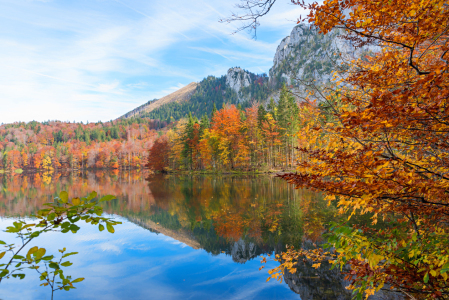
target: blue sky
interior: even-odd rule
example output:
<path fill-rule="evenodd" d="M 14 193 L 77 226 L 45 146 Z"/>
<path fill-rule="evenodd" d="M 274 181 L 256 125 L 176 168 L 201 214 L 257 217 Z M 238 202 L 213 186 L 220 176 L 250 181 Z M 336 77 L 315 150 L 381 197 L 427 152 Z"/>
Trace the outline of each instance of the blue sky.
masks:
<path fill-rule="evenodd" d="M 268 72 L 277 46 L 282 38 L 289 35 L 297 17 L 304 13 L 300 7 L 291 5 L 289 0 L 279 0 L 269 15 L 262 20 L 256 41 L 246 31 L 231 35 L 239 24 L 221 24 L 218 20 L 231 14 L 239 0 L 174 0 L 170 1 L 150 0 L 0 0 L 0 123 L 37 120 L 90 121 L 105 121 L 116 118 L 151 99 L 162 97 L 193 81 L 199 81 L 208 75 L 222 76 L 230 67 L 239 66 L 255 73 Z"/>

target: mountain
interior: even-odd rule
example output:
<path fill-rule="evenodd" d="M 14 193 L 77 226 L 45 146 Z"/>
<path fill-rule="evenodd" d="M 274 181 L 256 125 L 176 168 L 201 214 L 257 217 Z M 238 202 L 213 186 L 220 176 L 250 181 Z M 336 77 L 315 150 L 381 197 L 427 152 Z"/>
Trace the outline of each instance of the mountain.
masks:
<path fill-rule="evenodd" d="M 268 78 L 267 74 L 255 74 L 237 67 L 228 70 L 227 74 L 220 77 L 209 76 L 198 83 L 192 83 L 173 93 L 160 99 L 150 101 L 128 113 L 120 118 L 138 117 L 156 119 L 170 123 L 172 121 L 181 119 L 190 113 L 199 118 L 205 114 L 210 115 L 215 105 L 219 110 L 225 103 L 240 105 L 247 108 L 251 100 L 258 101 L 264 101 L 268 96 L 271 91 L 269 87 Z"/>
<path fill-rule="evenodd" d="M 193 82 L 172 93 L 159 99 L 151 100 L 135 109 L 125 114 L 120 118 L 128 118 L 133 117 L 137 115 L 150 112 L 164 105 L 171 103 L 177 103 L 189 100 L 192 95 L 195 91 L 198 85 L 199 84 L 195 82 Z"/>
<path fill-rule="evenodd" d="M 169 123 L 184 117 L 190 113 L 199 118 L 205 114 L 210 115 L 215 105 L 219 110 L 225 103 L 240 105 L 244 108 L 250 106 L 253 101 L 266 104 L 270 98 L 279 99 L 279 91 L 283 84 L 286 84 L 299 94 L 306 94 L 307 88 L 301 83 L 313 81 L 315 85 L 320 86 L 329 84 L 336 65 L 340 65 L 342 61 L 356 57 L 375 49 L 371 48 L 354 48 L 350 41 L 339 38 L 341 31 L 335 30 L 325 35 L 318 33 L 316 29 L 307 25 L 301 24 L 294 27 L 289 36 L 285 37 L 278 46 L 273 59 L 273 65 L 269 71 L 269 77 L 265 74 L 255 74 L 238 67 L 230 68 L 226 75 L 219 77 L 209 76 L 198 83 L 192 83 L 169 95 L 158 100 L 153 100 L 124 115 L 123 119 L 135 116 L 156 119 Z"/>

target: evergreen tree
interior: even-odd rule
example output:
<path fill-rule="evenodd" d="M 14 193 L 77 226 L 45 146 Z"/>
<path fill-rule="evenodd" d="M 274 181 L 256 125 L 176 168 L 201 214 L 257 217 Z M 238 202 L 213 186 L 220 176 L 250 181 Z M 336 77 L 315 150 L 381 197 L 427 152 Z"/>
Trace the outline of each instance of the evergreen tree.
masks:
<path fill-rule="evenodd" d="M 276 104 L 273 98 L 271 96 L 270 101 L 267 107 L 268 112 L 270 112 L 275 120 L 277 120 L 277 109 Z"/>
<path fill-rule="evenodd" d="M 282 138 L 285 148 L 286 165 L 293 165 L 294 153 L 294 146 L 295 138 L 294 136 L 298 129 L 298 122 L 299 108 L 294 97 L 288 90 L 284 83 L 281 90 L 280 99 L 278 104 L 277 111 L 278 121 L 282 131 Z"/>
<path fill-rule="evenodd" d="M 262 128 L 263 121 L 265 121 L 266 116 L 267 112 L 264 106 L 262 105 L 260 105 L 258 109 L 258 124 L 259 128 Z"/>
<path fill-rule="evenodd" d="M 204 130 L 210 127 L 210 122 L 208 116 L 207 118 L 207 114 L 204 114 L 202 118 L 201 117 L 200 126 L 200 135 L 201 137 L 203 133 L 204 131 Z"/>

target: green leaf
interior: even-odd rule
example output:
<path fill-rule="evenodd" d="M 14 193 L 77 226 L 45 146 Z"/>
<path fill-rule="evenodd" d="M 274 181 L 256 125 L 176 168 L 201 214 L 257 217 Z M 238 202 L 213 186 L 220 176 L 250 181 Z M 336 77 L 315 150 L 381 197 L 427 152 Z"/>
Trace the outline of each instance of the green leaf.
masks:
<path fill-rule="evenodd" d="M 59 269 L 59 265 L 56 263 L 53 262 L 49 264 L 49 267 L 55 269 Z"/>
<path fill-rule="evenodd" d="M 76 279 L 71 282 L 72 284 L 75 283 L 81 282 L 84 281 L 85 278 L 78 278 Z"/>
<path fill-rule="evenodd" d="M 21 280 L 25 278 L 25 274 L 13 274 L 12 276 L 15 278 L 19 277 Z"/>
<path fill-rule="evenodd" d="M 40 259 L 45 255 L 46 251 L 46 249 L 45 248 L 41 248 L 34 253 L 32 254 L 34 255 L 36 260 L 39 259 Z"/>
<path fill-rule="evenodd" d="M 47 219 L 48 221 L 52 221 L 56 218 L 56 214 L 55 213 L 51 213 L 47 216 Z"/>
<path fill-rule="evenodd" d="M 53 259 L 55 257 L 52 255 L 48 256 L 46 256 L 41 258 L 42 260 L 49 261 Z"/>
<path fill-rule="evenodd" d="M 67 203 L 68 201 L 68 193 L 65 191 L 61 191 L 59 195 L 59 196 L 63 203 Z"/>
<path fill-rule="evenodd" d="M 99 230 L 100 232 L 104 230 L 105 229 L 104 226 L 105 225 L 99 224 Z"/>
<path fill-rule="evenodd" d="M 428 272 L 427 272 L 424 277 L 423 279 L 425 284 L 426 283 L 429 281 L 429 276 Z"/>
<path fill-rule="evenodd" d="M 115 231 L 113 227 L 110 223 L 106 223 L 107 229 L 110 233 L 114 233 Z"/>
<path fill-rule="evenodd" d="M 0 271 L 0 278 L 1 278 L 7 275 L 8 273 L 9 275 L 9 270 L 5 269 L 0 269 L 1 273 Z"/>
<path fill-rule="evenodd" d="M 100 202 L 109 201 L 115 199 L 116 199 L 116 197 L 112 195 L 107 195 L 105 196 L 104 196 L 99 200 Z"/>
<path fill-rule="evenodd" d="M 441 273 L 445 273 L 449 271 L 449 263 L 448 263 L 443 266 L 441 271 L 439 272 Z"/>
<path fill-rule="evenodd" d="M 76 232 L 81 228 L 77 226 L 78 225 L 73 224 L 68 228 L 72 231 Z"/>
<path fill-rule="evenodd" d="M 74 263 L 72 263 L 68 261 L 61 263 L 61 266 L 67 267 L 72 265 Z"/>
<path fill-rule="evenodd" d="M 69 256 L 78 254 L 78 252 L 70 252 L 72 253 L 67 253 L 62 256 L 62 258 L 65 258 Z"/>
<path fill-rule="evenodd" d="M 5 242 L 0 240 L 0 244 L 5 245 L 6 243 Z"/>
<path fill-rule="evenodd" d="M 91 192 L 87 198 L 88 202 L 89 201 L 95 198 L 96 196 L 97 198 L 97 194 L 94 190 L 93 192 Z"/>

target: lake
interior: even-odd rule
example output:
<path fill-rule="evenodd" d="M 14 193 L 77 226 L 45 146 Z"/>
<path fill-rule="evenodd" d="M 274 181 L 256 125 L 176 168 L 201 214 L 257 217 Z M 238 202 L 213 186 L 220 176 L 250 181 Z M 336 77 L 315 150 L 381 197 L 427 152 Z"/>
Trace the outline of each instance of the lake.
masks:
<path fill-rule="evenodd" d="M 115 227 L 116 233 L 99 232 L 96 226 L 83 225 L 77 234 L 47 233 L 33 241 L 33 245 L 47 248 L 48 253 L 55 254 L 64 247 L 79 254 L 71 257 L 74 264 L 64 271 L 74 278 L 85 277 L 85 281 L 77 284 L 77 290 L 55 292 L 55 299 L 304 299 L 350 299 L 350 293 L 344 289 L 344 275 L 324 264 L 316 271 L 309 262 L 299 263 L 297 274 L 285 274 L 282 284 L 273 280 L 266 282 L 268 270 L 280 264 L 270 260 L 262 271 L 261 257 L 282 252 L 287 244 L 297 247 L 310 247 L 320 242 L 327 223 L 336 218 L 337 208 L 327 205 L 321 195 L 305 190 L 295 190 L 281 179 L 269 176 L 234 176 L 149 175 L 143 172 L 89 172 L 85 173 L 16 175 L 0 177 L 0 239 L 9 242 L 19 242 L 3 230 L 19 217 L 28 217 L 65 189 L 70 197 L 85 196 L 94 190 L 100 195 L 113 194 L 118 198 L 104 205 L 105 213 L 124 223 Z M 50 299 L 49 287 L 41 287 L 37 274 L 29 271 L 24 280 L 8 279 L 0 283 L 0 300 Z"/>

